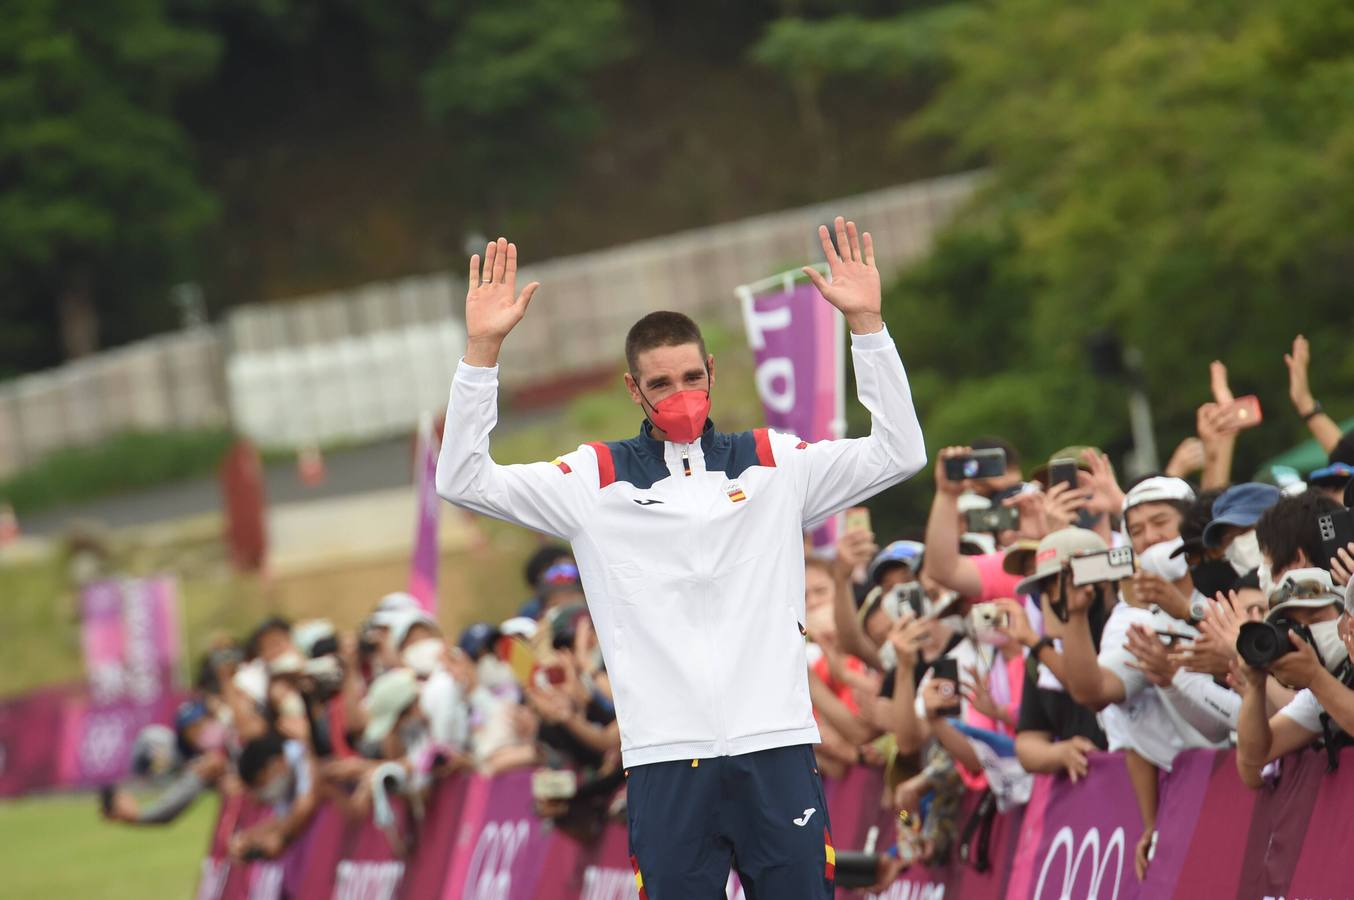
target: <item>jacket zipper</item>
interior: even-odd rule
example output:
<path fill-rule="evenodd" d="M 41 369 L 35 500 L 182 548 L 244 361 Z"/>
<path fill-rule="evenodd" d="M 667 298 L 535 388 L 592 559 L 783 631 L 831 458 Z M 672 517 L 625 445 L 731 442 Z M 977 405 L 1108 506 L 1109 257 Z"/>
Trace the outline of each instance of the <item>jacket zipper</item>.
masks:
<path fill-rule="evenodd" d="M 704 571 L 702 555 L 697 551 L 693 556 L 700 586 L 700 600 L 704 618 L 702 630 L 707 658 L 705 668 L 708 675 L 712 670 L 708 656 L 711 644 L 710 625 L 712 615 L 709 579 Z M 710 693 L 716 710 L 717 725 L 714 743 L 716 755 L 723 755 L 727 750 L 726 731 L 723 706 L 719 690 L 714 686 Z M 684 477 L 692 477 L 692 470 L 689 457 L 689 444 L 683 444 L 680 451 Z M 694 504 L 691 508 L 693 526 L 695 523 Z M 699 549 L 698 537 L 693 543 L 693 548 Z M 697 528 L 691 533 L 699 535 L 701 530 Z M 691 495 L 687 492 L 688 502 L 691 503 Z"/>

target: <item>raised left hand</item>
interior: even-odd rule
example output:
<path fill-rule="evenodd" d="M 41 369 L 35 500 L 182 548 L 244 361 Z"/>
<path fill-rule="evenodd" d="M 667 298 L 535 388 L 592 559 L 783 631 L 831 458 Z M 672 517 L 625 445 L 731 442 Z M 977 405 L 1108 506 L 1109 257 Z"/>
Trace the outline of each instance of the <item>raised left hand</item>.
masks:
<path fill-rule="evenodd" d="M 869 233 L 859 234 L 854 222 L 847 222 L 840 215 L 834 220 L 836 247 L 826 226 L 819 226 L 819 236 L 830 271 L 830 280 L 810 266 L 802 269 L 825 298 L 844 315 L 852 332 L 858 334 L 877 333 L 883 326 L 881 313 L 882 299 L 880 275 L 875 265 L 872 238 Z"/>
<path fill-rule="evenodd" d="M 1079 472 L 1079 486 L 1092 492 L 1091 499 L 1086 508 L 1095 513 L 1103 513 L 1118 514 L 1122 508 L 1124 494 L 1120 487 L 1112 465 L 1107 455 L 1088 448 L 1082 452 L 1082 458 L 1089 468 L 1089 472 Z"/>

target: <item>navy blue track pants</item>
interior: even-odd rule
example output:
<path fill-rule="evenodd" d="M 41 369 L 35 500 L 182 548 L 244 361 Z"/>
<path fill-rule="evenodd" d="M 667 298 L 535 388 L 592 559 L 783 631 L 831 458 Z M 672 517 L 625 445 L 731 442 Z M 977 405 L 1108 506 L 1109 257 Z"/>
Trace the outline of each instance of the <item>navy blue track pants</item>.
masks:
<path fill-rule="evenodd" d="M 730 867 L 736 869 L 748 900 L 832 900 L 834 857 L 824 792 L 811 745 L 770 749 L 737 756 L 679 760 L 632 767 L 627 771 L 627 800 L 631 859 L 642 900 L 723 900 Z"/>

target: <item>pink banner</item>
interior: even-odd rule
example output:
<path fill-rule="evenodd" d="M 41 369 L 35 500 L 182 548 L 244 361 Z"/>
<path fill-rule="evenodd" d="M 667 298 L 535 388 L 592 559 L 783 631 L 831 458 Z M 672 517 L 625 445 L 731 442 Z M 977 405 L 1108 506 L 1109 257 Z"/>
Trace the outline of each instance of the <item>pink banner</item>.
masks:
<path fill-rule="evenodd" d="M 435 477 L 440 444 L 434 431 L 430 417 L 424 416 L 419 425 L 415 459 L 416 519 L 415 541 L 410 570 L 409 591 L 432 616 L 437 615 L 438 551 L 438 530 L 441 502 L 436 492 Z"/>
<path fill-rule="evenodd" d="M 841 317 L 809 281 L 790 282 L 785 288 L 755 295 L 750 289 L 740 290 L 745 324 L 756 364 L 755 381 L 769 427 L 796 435 L 808 442 L 845 437 L 845 413 L 842 389 L 844 368 L 843 327 Z M 828 547 L 835 541 L 836 527 L 831 520 L 814 532 L 814 547 Z"/>
<path fill-rule="evenodd" d="M 176 700 L 175 681 L 181 665 L 180 629 L 176 585 L 173 577 L 163 576 L 141 579 L 112 579 L 89 584 L 82 593 L 82 639 L 89 690 L 88 702 L 68 704 L 64 712 L 66 741 L 60 749 L 62 784 L 96 784 L 119 780 L 127 775 L 131 746 L 139 730 L 149 724 L 170 722 Z"/>
<path fill-rule="evenodd" d="M 1285 758 L 1279 783 L 1256 792 L 1240 785 L 1232 753 L 1193 751 L 1181 755 L 1161 784 L 1157 850 L 1145 881 L 1137 881 L 1132 857 L 1142 826 L 1121 755 L 1095 754 L 1088 778 L 1074 786 L 1062 777 L 1041 776 L 1025 809 L 996 817 L 989 844 L 991 869 L 981 873 L 958 858 L 940 867 L 913 866 L 883 891 L 874 894 L 838 890 L 840 900 L 910 900 L 947 897 L 1052 900 L 1063 898 L 1334 897 L 1354 893 L 1354 872 L 1345 863 L 1354 847 L 1346 813 L 1354 803 L 1354 753 L 1344 753 L 1344 767 L 1332 775 L 1325 772 L 1325 755 L 1308 752 Z M 529 772 L 514 772 L 494 779 L 472 776 L 436 785 L 410 857 L 400 860 L 371 821 L 348 822 L 326 807 L 282 860 L 231 865 L 225 857 L 230 835 L 270 814 L 240 797 L 225 801 L 203 870 L 197 900 L 268 900 L 289 896 L 376 900 L 443 897 L 461 900 L 619 900 L 636 896 L 624 824 L 613 821 L 595 844 L 582 845 L 537 819 L 532 810 Z M 891 816 L 879 806 L 880 773 L 863 769 L 826 786 L 836 847 L 858 849 L 871 824 L 880 827 L 878 850 L 886 851 L 895 838 Z M 735 877 L 725 891 L 730 900 L 743 898 Z"/>

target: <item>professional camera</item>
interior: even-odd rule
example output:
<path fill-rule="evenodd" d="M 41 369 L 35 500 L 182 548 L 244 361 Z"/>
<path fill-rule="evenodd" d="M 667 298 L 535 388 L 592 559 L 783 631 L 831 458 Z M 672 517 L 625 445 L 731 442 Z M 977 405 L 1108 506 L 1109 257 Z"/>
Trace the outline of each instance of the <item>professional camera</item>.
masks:
<path fill-rule="evenodd" d="M 1254 668 L 1266 669 L 1283 656 L 1294 651 L 1288 635 L 1295 630 L 1288 621 L 1281 620 L 1276 622 L 1248 622 L 1241 625 L 1236 644 L 1237 652 L 1247 664 Z"/>

